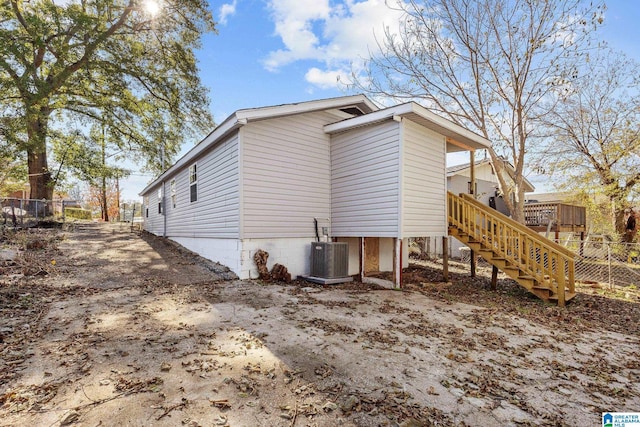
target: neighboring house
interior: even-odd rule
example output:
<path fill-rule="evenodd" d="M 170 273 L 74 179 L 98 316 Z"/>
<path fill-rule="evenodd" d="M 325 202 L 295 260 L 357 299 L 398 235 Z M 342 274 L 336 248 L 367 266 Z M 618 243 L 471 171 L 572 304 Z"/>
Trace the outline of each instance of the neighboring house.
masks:
<path fill-rule="evenodd" d="M 567 192 L 550 192 L 546 193 L 532 193 L 526 195 L 526 203 L 572 203 L 574 198 L 574 194 Z"/>
<path fill-rule="evenodd" d="M 490 205 L 490 198 L 499 198 L 501 194 L 506 193 L 500 188 L 500 184 L 496 174 L 496 170 L 490 158 L 475 161 L 474 173 L 476 182 L 474 194 L 476 195 L 476 199 L 485 204 Z M 452 166 L 447 168 L 447 186 L 449 190 L 457 194 L 462 193 L 471 193 L 471 168 L 469 163 Z M 505 181 L 512 186 L 514 182 L 515 171 L 512 164 L 502 159 L 502 170 L 505 175 Z M 533 184 L 524 178 L 525 193 L 531 192 L 535 190 Z M 505 204 L 497 202 L 498 207 Z M 503 211 L 506 207 L 498 209 Z"/>
<path fill-rule="evenodd" d="M 501 196 L 504 192 L 500 187 L 499 179 L 496 175 L 496 170 L 490 158 L 474 161 L 474 174 L 476 183 L 474 192 L 477 200 L 488 206 L 493 207 L 504 214 L 509 215 L 509 211 Z M 447 167 L 447 186 L 448 190 L 456 194 L 464 193 L 468 194 L 471 193 L 471 167 L 470 163 L 467 163 L 458 165 Z M 515 171 L 513 167 L 509 162 L 502 160 L 502 170 L 505 175 L 505 180 L 508 184 L 512 185 L 514 181 Z M 457 257 L 461 256 L 460 248 L 465 246 L 455 238 L 449 237 L 449 255 L 453 257 Z M 430 250 L 435 250 L 437 254 L 442 254 L 442 249 L 441 242 L 435 239 Z M 535 188 L 532 183 L 524 179 L 525 192 L 533 192 Z"/>
<path fill-rule="evenodd" d="M 410 237 L 447 237 L 446 153 L 487 148 L 488 140 L 434 114 L 416 103 L 407 103 L 380 110 L 365 96 L 357 95 L 278 106 L 239 110 L 230 116 L 202 141 L 141 192 L 144 199 L 144 229 L 169 238 L 207 258 L 227 266 L 241 278 L 257 278 L 253 255 L 259 248 L 269 252 L 269 269 L 275 262 L 285 265 L 293 276 L 309 274 L 311 242 L 316 239 L 314 218 L 333 240 L 347 242 L 349 247 L 349 275 L 363 275 L 375 271 L 394 271 L 394 283 L 399 284 L 400 269 L 408 263 L 407 243 Z"/>

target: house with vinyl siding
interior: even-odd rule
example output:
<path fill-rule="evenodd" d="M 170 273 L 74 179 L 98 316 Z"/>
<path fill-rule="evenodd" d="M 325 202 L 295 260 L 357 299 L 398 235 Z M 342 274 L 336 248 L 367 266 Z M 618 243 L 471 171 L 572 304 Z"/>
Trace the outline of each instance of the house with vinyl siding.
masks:
<path fill-rule="evenodd" d="M 391 271 L 398 285 L 401 268 L 408 263 L 407 239 L 414 237 L 447 237 L 446 190 L 446 152 L 471 151 L 488 147 L 489 141 L 432 113 L 414 102 L 379 110 L 364 94 L 268 107 L 238 110 L 141 192 L 145 205 L 144 230 L 169 238 L 209 259 L 226 265 L 241 278 L 257 278 L 253 255 L 259 248 L 269 253 L 269 269 L 275 263 L 284 264 L 293 276 L 309 274 L 311 243 L 316 240 L 316 220 L 324 238 L 347 243 L 349 255 L 348 274 L 364 276 L 376 271 Z"/>

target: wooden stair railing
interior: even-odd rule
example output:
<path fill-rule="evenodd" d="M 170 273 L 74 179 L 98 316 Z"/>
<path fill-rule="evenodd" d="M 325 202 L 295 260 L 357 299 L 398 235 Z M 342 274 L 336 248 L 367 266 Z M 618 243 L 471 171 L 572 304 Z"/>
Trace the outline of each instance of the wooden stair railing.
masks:
<path fill-rule="evenodd" d="M 475 200 L 471 195 L 463 194 L 459 196 L 448 192 L 448 212 L 449 234 L 461 241 L 488 262 L 502 271 L 532 293 L 545 301 L 555 300 L 561 306 L 575 296 L 575 253 L 538 234 L 521 224 L 493 209 Z"/>

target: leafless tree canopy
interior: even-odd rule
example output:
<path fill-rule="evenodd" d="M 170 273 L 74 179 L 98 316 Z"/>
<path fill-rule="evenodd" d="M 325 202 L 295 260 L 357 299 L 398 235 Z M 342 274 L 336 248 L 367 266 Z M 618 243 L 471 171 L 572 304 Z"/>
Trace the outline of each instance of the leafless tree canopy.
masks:
<path fill-rule="evenodd" d="M 375 96 L 392 98 L 396 100 L 416 100 L 453 121 L 474 130 L 494 142 L 493 159 L 502 154 L 512 163 L 516 171 L 515 185 L 510 185 L 498 174 L 507 195 L 505 199 L 515 218 L 521 221 L 524 196 L 525 157 L 538 135 L 536 131 L 538 121 L 554 107 L 544 101 L 555 87 L 563 85 L 576 71 L 587 50 L 597 47 L 590 42 L 592 33 L 602 21 L 604 6 L 587 4 L 577 0 L 440 0 L 410 1 L 388 0 L 389 7 L 401 9 L 405 16 L 398 29 L 384 28 L 384 34 L 378 41 L 380 53 L 371 56 L 367 62 L 364 74 L 354 71 L 354 86 Z"/>
<path fill-rule="evenodd" d="M 640 64 L 627 58 L 623 53 L 603 49 L 599 54 L 591 55 L 583 65 L 578 75 L 556 91 L 553 102 L 555 107 L 545 118 L 545 124 L 551 135 L 535 162 L 549 174 L 563 176 L 564 189 L 574 192 L 589 192 L 603 196 L 613 206 L 613 224 L 620 235 L 624 230 L 624 210 L 629 208 L 633 197 L 637 195 L 640 182 L 640 92 L 638 84 L 640 80 Z"/>

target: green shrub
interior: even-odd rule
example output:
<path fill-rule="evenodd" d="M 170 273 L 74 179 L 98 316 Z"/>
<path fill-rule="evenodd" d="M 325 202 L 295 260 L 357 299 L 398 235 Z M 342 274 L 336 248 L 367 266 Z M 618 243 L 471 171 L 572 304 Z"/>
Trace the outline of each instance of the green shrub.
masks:
<path fill-rule="evenodd" d="M 91 211 L 79 208 L 65 208 L 65 217 L 69 219 L 73 219 L 90 220 L 92 219 L 92 216 Z"/>

